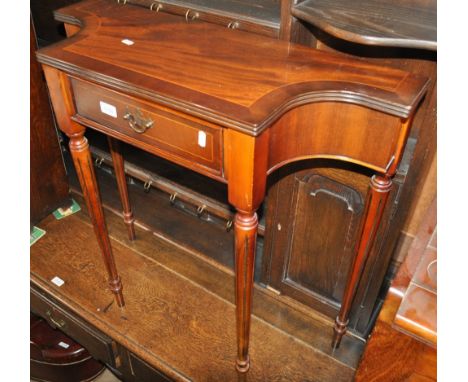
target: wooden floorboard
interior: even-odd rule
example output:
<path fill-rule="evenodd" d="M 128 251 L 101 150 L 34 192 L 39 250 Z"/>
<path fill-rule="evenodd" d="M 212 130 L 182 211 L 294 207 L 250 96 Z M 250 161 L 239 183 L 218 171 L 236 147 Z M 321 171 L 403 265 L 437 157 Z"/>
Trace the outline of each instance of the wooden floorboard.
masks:
<path fill-rule="evenodd" d="M 117 265 L 123 280 L 126 306 L 120 310 L 113 302 L 112 294 L 108 291 L 99 250 L 91 227 L 84 212 L 57 221 L 50 216 L 38 225 L 47 231 L 46 235 L 31 247 L 31 280 L 82 317 L 148 362 L 168 374 L 181 380 L 208 381 L 238 381 L 239 377 L 234 368 L 235 344 L 234 306 L 231 297 L 227 297 L 232 289 L 232 277 L 221 271 L 219 277 L 214 277 L 215 267 L 207 263 L 207 276 L 200 275 L 199 263 L 186 260 L 190 255 L 154 236 L 151 232 L 137 229 L 138 240 L 133 244 L 126 241 L 111 239 Z M 248 374 L 240 379 L 246 381 L 352 381 L 354 368 L 314 348 L 301 337 L 288 334 L 284 327 L 279 329 L 265 319 L 254 316 L 252 324 L 251 356 L 252 367 Z M 112 237 L 122 237 L 122 228 L 118 218 L 108 212 L 107 219 Z M 61 288 L 56 286 L 49 281 L 57 275 L 66 282 Z M 213 292 L 224 287 L 224 296 Z"/>

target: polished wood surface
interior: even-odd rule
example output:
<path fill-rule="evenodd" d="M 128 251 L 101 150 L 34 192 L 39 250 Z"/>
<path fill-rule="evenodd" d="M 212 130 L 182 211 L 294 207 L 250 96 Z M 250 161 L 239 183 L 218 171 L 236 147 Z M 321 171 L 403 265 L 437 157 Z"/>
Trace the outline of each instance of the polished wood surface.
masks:
<path fill-rule="evenodd" d="M 291 13 L 297 18 L 308 22 L 322 29 L 333 36 L 349 41 L 362 44 L 397 47 L 437 50 L 437 19 L 436 0 L 414 0 L 410 1 L 398 0 L 361 0 L 357 1 L 335 0 L 305 0 L 291 7 Z"/>
<path fill-rule="evenodd" d="M 70 146 L 109 274 L 111 288 L 122 306 L 121 285 L 110 247 L 86 140 L 82 137 L 86 125 L 151 152 L 158 147 L 157 143 L 146 141 L 154 133 L 158 137 L 179 125 L 172 117 L 160 132 L 152 133 L 153 117 L 158 123 L 157 114 L 145 115 L 146 122 L 135 127 L 131 118 L 129 123 L 135 134 L 121 133 L 122 118 L 128 120 L 128 113 L 122 116 L 120 108 L 111 116 L 119 121 L 103 119 L 95 109 L 100 97 L 90 97 L 95 105 L 87 108 L 86 92 L 77 91 L 76 81 L 89 81 L 91 93 L 118 91 L 114 98 L 127 104 L 136 95 L 143 101 L 183 113 L 189 118 L 218 123 L 215 129 L 222 134 L 223 167 L 221 175 L 228 184 L 228 200 L 237 210 L 235 229 L 237 343 L 238 350 L 237 369 L 244 372 L 250 367 L 248 353 L 255 253 L 255 239 L 258 227 L 256 212 L 265 196 L 267 174 L 290 162 L 310 158 L 323 158 L 349 161 L 376 170 L 379 174 L 373 182 L 370 200 L 357 249 L 357 256 L 351 268 L 335 330 L 334 347 L 338 346 L 345 331 L 351 306 L 363 268 L 382 216 L 388 190 L 402 156 L 414 112 L 428 85 L 424 77 L 393 69 L 377 66 L 256 35 L 230 31 L 212 24 L 192 22 L 167 14 L 148 15 L 148 11 L 138 7 L 128 8 L 128 12 L 122 13 L 118 5 L 98 0 L 90 0 L 65 10 L 68 20 L 84 26 L 83 30 L 68 40 L 41 50 L 37 55 L 45 67 L 61 129 L 71 138 Z M 166 148 L 160 155 L 209 176 L 214 174 L 200 166 L 206 158 L 190 158 L 186 161 L 169 156 L 170 150 Z M 187 130 L 179 130 L 181 138 L 170 142 L 177 148 L 189 147 L 194 142 Z M 185 69 L 188 56 L 194 69 L 189 72 Z M 330 111 L 338 108 L 342 111 L 343 120 Z M 304 120 L 315 121 L 304 125 Z M 316 144 L 310 145 L 311 136 Z M 215 161 L 222 162 L 213 154 Z"/>
<path fill-rule="evenodd" d="M 403 333 L 393 329 L 391 323 L 379 320 L 376 324 L 360 365 L 356 373 L 355 382 L 407 381 L 419 381 L 424 382 L 437 381 L 437 350 Z M 382 313 L 386 313 L 393 310 L 396 307 L 386 303 L 382 309 Z"/>
<path fill-rule="evenodd" d="M 70 202 L 68 198 L 69 187 L 57 134 L 55 130 L 55 125 L 45 84 L 40 66 L 35 58 L 36 42 L 33 25 L 31 23 L 30 28 L 30 224 L 34 225 L 51 212 L 60 207 L 66 207 Z"/>
<path fill-rule="evenodd" d="M 335 102 L 311 104 L 294 109 L 294 113 L 288 113 L 281 117 L 271 128 L 270 150 L 269 157 L 269 173 L 288 163 L 302 159 L 321 158 L 343 160 L 361 165 L 375 170 L 384 173 L 391 164 L 398 161 L 397 153 L 395 148 L 402 132 L 399 128 L 401 124 L 400 119 L 359 106 Z"/>
<path fill-rule="evenodd" d="M 197 22 L 187 23 L 179 17 L 167 14 L 152 14 L 138 7 L 127 7 L 125 12 L 116 4 L 100 0 L 90 0 L 62 10 L 72 20 L 87 27 L 70 39 L 39 51 L 38 58 L 43 63 L 90 80 L 98 80 L 101 84 L 152 100 L 209 120 L 256 135 L 289 109 L 300 104 L 332 100 L 359 104 L 405 118 L 413 111 L 424 92 L 426 80 L 420 76 L 344 58 L 261 36 L 230 30 L 213 24 Z M 136 44 L 129 46 L 122 43 L 123 38 L 132 40 Z M 187 57 L 190 57 L 191 70 L 187 72 Z M 139 27 L 131 22 L 137 18 Z M 140 59 L 129 59 L 130 54 Z"/>

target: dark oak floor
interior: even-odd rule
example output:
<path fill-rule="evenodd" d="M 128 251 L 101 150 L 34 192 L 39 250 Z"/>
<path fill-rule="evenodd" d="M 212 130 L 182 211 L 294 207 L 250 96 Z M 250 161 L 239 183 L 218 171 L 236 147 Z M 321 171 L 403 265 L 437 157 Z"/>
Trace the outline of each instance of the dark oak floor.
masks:
<path fill-rule="evenodd" d="M 31 279 L 75 312 L 151 364 L 168 374 L 182 380 L 209 381 L 352 381 L 358 358 L 348 348 L 356 345 L 350 340 L 339 353 L 330 355 L 316 349 L 325 346 L 323 336 L 324 327 L 332 327 L 328 321 L 288 308 L 257 288 L 255 292 L 255 301 L 251 348 L 252 368 L 246 376 L 239 376 L 234 369 L 235 351 L 235 335 L 232 275 L 221 269 L 157 237 L 151 232 L 137 227 L 138 240 L 134 243 L 127 242 L 123 221 L 116 215 L 107 211 L 107 218 L 117 265 L 123 280 L 126 305 L 122 310 L 114 304 L 112 295 L 106 288 L 105 272 L 89 220 L 85 211 L 58 221 L 49 216 L 38 225 L 48 233 L 31 248 Z M 57 287 L 49 281 L 57 275 L 66 282 L 63 286 Z M 83 202 L 77 197 L 83 207 Z"/>

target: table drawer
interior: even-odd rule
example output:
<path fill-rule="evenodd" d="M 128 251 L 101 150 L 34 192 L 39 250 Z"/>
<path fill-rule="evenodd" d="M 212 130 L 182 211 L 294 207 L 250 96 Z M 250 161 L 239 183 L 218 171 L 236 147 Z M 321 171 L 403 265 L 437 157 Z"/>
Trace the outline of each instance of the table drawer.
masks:
<path fill-rule="evenodd" d="M 30 293 L 30 308 L 32 312 L 43 318 L 53 327 L 59 329 L 68 335 L 88 350 L 93 357 L 111 366 L 115 367 L 115 357 L 113 349 L 116 345 L 112 339 L 94 329 L 88 324 L 71 313 L 66 311 L 38 290 L 31 288 Z"/>
<path fill-rule="evenodd" d="M 91 126 L 141 148 L 175 162 L 203 173 L 221 175 L 222 161 L 221 153 L 222 137 L 222 129 L 207 122 L 185 116 L 176 112 L 127 95 L 81 80 L 71 78 L 72 87 L 77 115 L 91 121 L 97 122 L 99 126 Z"/>

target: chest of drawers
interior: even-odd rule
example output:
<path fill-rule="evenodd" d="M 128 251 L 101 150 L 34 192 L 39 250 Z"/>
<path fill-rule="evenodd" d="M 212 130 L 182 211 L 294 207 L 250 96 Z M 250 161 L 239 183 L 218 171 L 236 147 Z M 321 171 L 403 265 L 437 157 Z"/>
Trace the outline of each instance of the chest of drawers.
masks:
<path fill-rule="evenodd" d="M 124 303 L 122 285 L 112 253 L 85 133 L 86 127 L 101 131 L 109 137 L 118 184 L 130 237 L 134 237 L 132 212 L 128 198 L 119 141 L 123 141 L 227 184 L 229 201 L 237 211 L 234 224 L 235 248 L 237 343 L 237 369 L 244 373 L 250 366 L 248 353 L 255 245 L 258 222 L 256 211 L 264 198 L 268 174 L 289 163 L 312 158 L 324 158 L 355 163 L 374 170 L 354 258 L 344 293 L 340 312 L 336 320 L 332 345 L 337 348 L 346 330 L 350 308 L 366 257 L 378 227 L 396 169 L 401 158 L 411 124 L 412 116 L 428 85 L 425 78 L 398 70 L 376 66 L 257 35 L 131 6 L 123 12 L 118 4 L 103 0 L 89 0 L 62 10 L 61 18 L 83 28 L 72 38 L 39 51 L 37 56 L 43 66 L 60 129 L 70 137 L 70 148 L 108 273 L 110 288 L 121 307 Z"/>

